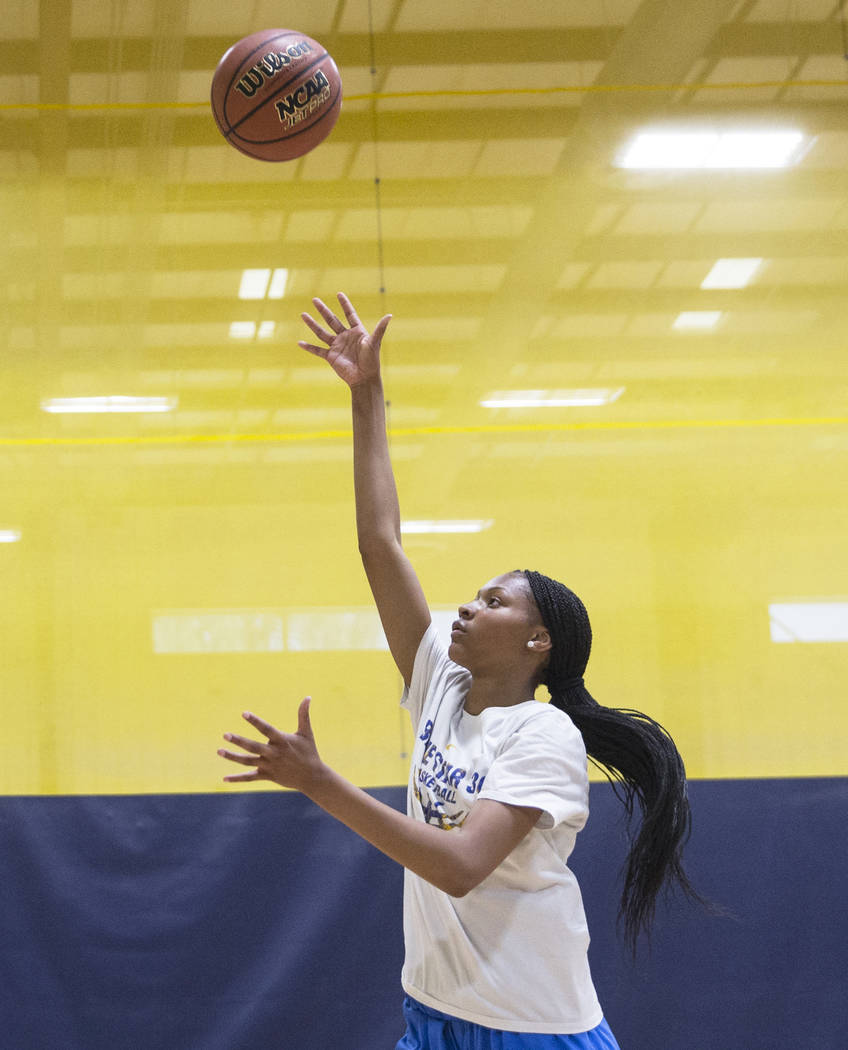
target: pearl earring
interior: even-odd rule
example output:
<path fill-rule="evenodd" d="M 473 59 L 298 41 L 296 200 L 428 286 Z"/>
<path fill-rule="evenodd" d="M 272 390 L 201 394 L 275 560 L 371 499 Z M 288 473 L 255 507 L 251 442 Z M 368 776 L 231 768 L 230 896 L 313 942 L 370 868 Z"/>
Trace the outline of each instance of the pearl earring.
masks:
<path fill-rule="evenodd" d="M 532 641 L 528 641 L 527 643 L 527 647 L 531 649 L 534 648 L 534 642 Z"/>

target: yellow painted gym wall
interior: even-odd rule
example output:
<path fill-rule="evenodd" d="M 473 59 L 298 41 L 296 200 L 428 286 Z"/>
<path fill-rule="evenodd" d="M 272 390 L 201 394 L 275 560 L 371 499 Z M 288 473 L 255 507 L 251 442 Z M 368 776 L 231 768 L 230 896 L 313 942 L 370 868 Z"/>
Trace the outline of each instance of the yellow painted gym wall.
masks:
<path fill-rule="evenodd" d="M 296 346 L 311 296 L 349 292 L 367 325 L 393 312 L 384 352 L 392 447 L 405 521 L 477 521 L 480 531 L 407 533 L 405 544 L 436 610 L 453 609 L 499 571 L 533 567 L 567 582 L 586 602 L 596 635 L 586 681 L 600 703 L 646 710 L 673 732 L 693 777 L 844 775 L 848 660 L 848 319 L 848 90 L 837 15 L 818 4 L 679 4 L 657 23 L 646 5 L 612 1 L 590 16 L 581 4 L 373 4 L 358 0 L 291 3 L 285 17 L 336 55 L 347 97 L 331 138 L 302 160 L 276 165 L 243 158 L 217 132 L 206 101 L 211 73 L 227 45 L 256 28 L 229 4 L 20 1 L 0 35 L 0 216 L 3 226 L 0 347 L 0 793 L 22 794 L 227 791 L 216 749 L 247 707 L 286 729 L 308 693 L 322 756 L 363 786 L 403 783 L 411 731 L 397 705 L 402 683 L 377 635 L 354 537 L 348 399 L 342 382 Z M 621 151 L 642 129 L 799 130 L 803 141 L 785 168 L 621 168 Z M 149 414 L 51 414 L 48 399 L 119 396 L 171 398 L 169 411 Z M 241 275 L 248 268 L 288 271 L 283 298 L 239 299 Z M 491 408 L 480 403 L 517 392 L 559 400 L 601 390 L 601 405 Z M 716 261 L 761 259 L 744 287 L 703 287 Z"/>

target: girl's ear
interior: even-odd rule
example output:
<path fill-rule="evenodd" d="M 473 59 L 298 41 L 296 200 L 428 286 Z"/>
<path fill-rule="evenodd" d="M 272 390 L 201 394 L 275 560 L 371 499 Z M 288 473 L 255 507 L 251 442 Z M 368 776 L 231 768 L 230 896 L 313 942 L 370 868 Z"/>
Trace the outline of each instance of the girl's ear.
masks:
<path fill-rule="evenodd" d="M 537 653 L 548 652 L 552 647 L 552 643 L 550 635 L 547 629 L 542 627 L 535 631 L 527 646 Z"/>

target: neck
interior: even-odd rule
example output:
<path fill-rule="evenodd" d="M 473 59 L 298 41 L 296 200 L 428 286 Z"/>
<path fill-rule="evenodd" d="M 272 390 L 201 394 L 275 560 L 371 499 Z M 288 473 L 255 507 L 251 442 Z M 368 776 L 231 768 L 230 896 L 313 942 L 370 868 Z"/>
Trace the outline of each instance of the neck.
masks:
<path fill-rule="evenodd" d="M 516 676 L 514 678 L 476 674 L 472 678 L 472 683 L 464 703 L 464 710 L 470 714 L 479 714 L 484 710 L 491 707 L 511 707 L 535 698 L 535 684 L 533 680 Z"/>

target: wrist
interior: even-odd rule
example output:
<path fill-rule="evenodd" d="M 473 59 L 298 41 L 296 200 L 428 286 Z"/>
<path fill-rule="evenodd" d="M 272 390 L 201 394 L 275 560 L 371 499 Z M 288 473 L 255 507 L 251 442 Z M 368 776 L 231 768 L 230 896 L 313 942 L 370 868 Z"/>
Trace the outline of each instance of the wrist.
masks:
<path fill-rule="evenodd" d="M 375 396 L 379 396 L 382 400 L 383 390 L 383 386 L 381 374 L 379 372 L 374 375 L 361 379 L 350 385 L 351 396 L 355 399 L 368 401 Z"/>
<path fill-rule="evenodd" d="M 351 402 L 353 418 L 376 423 L 381 427 L 385 426 L 385 398 L 381 379 L 378 375 L 376 378 L 359 383 L 351 388 Z"/>
<path fill-rule="evenodd" d="M 311 769 L 308 777 L 299 789 L 303 794 L 319 805 L 323 804 L 322 800 L 329 798 L 332 793 L 335 781 L 338 777 L 334 770 L 319 759 L 315 766 Z"/>

